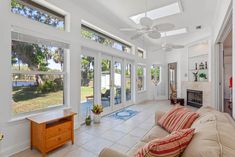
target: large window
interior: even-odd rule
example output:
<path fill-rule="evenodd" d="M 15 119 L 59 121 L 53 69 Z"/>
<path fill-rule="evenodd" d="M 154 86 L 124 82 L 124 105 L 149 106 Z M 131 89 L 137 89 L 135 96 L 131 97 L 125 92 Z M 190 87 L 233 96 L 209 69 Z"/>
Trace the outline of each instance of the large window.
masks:
<path fill-rule="evenodd" d="M 81 28 L 81 35 L 82 37 L 99 43 L 103 45 L 111 47 L 117 50 L 129 53 L 131 52 L 131 46 L 128 45 L 119 41 L 108 36 L 91 28 L 84 25 L 82 25 Z"/>
<path fill-rule="evenodd" d="M 142 65 L 138 65 L 137 68 L 137 91 L 144 91 L 146 88 L 146 83 L 145 85 L 146 80 L 145 76 L 146 78 L 146 68 Z"/>
<path fill-rule="evenodd" d="M 18 33 L 12 32 L 12 49 L 11 53 L 12 73 L 12 86 L 13 108 L 13 114 L 25 113 L 33 111 L 40 110 L 63 105 L 65 100 L 64 99 L 64 91 L 66 72 L 65 63 L 65 59 L 66 50 L 69 46 L 65 46 L 66 44 L 58 42 L 45 40 L 30 36 Z"/>
<path fill-rule="evenodd" d="M 36 3 L 31 0 L 11 0 L 11 9 L 12 13 L 18 14 L 36 21 L 52 26 L 62 30 L 66 29 L 65 28 L 65 16 L 51 10 L 43 6 Z"/>
<path fill-rule="evenodd" d="M 151 67 L 151 81 L 156 85 L 158 85 L 160 81 L 160 66 L 155 64 L 154 63 Z"/>

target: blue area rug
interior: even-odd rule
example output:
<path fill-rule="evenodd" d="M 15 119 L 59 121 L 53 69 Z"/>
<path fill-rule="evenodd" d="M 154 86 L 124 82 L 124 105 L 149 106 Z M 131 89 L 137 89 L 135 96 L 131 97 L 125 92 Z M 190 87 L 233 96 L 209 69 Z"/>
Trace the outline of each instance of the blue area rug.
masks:
<path fill-rule="evenodd" d="M 139 111 L 135 111 L 130 109 L 125 109 L 121 110 L 117 112 L 113 113 L 107 117 L 111 117 L 117 119 L 126 121 L 127 120 L 139 113 Z"/>

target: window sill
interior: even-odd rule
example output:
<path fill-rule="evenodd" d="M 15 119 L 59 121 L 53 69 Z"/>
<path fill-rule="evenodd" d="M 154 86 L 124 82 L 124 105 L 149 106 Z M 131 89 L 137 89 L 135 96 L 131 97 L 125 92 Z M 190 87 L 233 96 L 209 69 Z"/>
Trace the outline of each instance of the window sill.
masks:
<path fill-rule="evenodd" d="M 147 92 L 146 88 L 145 90 L 137 91 L 137 94 L 141 94 L 142 93 Z"/>
<path fill-rule="evenodd" d="M 11 123 L 24 120 L 29 117 L 36 116 L 42 114 L 46 114 L 48 113 L 57 111 L 62 110 L 69 107 L 65 106 L 61 106 L 59 107 L 59 106 L 52 109 L 47 109 L 42 111 L 36 112 L 38 113 L 33 113 L 23 114 L 19 116 L 14 116 L 7 122 Z"/>

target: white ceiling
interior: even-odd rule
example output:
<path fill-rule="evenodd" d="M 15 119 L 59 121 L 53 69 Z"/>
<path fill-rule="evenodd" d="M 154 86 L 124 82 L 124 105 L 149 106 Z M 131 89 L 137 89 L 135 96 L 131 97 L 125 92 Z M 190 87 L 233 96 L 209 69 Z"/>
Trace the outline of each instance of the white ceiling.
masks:
<path fill-rule="evenodd" d="M 194 41 L 206 36 L 209 34 L 213 25 L 213 22 L 217 6 L 218 0 L 181 0 L 182 5 L 183 9 L 183 13 L 155 20 L 155 24 L 166 23 L 170 23 L 174 24 L 176 29 L 179 28 L 185 27 L 188 29 L 189 33 L 183 35 L 179 35 L 171 37 L 167 37 L 166 41 L 178 44 L 187 44 Z M 145 6 L 146 0 L 80 0 L 78 1 L 74 0 L 85 7 L 89 7 L 89 8 L 97 17 L 97 18 L 101 17 L 105 19 L 118 30 L 125 27 L 140 27 L 133 22 L 128 18 L 131 16 L 145 11 Z M 148 0 L 148 10 L 155 9 L 172 3 L 178 0 Z M 160 44 L 162 39 L 154 40 L 148 40 L 148 46 L 152 47 Z M 196 30 L 195 27 L 202 24 L 202 30 Z M 132 33 L 125 33 L 131 37 Z"/>

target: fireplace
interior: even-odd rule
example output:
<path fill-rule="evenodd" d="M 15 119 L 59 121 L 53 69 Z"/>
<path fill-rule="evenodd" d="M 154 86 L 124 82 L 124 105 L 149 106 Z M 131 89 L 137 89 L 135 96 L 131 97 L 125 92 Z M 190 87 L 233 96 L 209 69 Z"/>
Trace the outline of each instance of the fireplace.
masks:
<path fill-rule="evenodd" d="M 202 91 L 194 90 L 187 89 L 187 105 L 188 105 L 199 108 L 202 106 L 203 102 L 203 93 Z"/>

